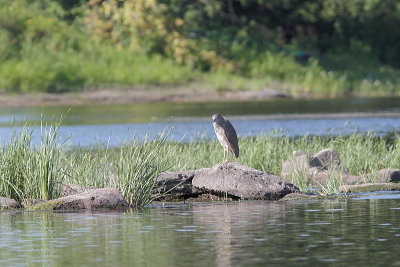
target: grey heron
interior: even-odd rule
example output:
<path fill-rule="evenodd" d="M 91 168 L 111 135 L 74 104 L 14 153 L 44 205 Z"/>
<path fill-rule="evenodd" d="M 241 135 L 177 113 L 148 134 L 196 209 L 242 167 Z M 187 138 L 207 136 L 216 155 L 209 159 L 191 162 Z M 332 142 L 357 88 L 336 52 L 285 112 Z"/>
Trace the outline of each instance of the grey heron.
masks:
<path fill-rule="evenodd" d="M 225 119 L 222 115 L 218 114 L 214 114 L 212 117 L 213 121 L 213 126 L 217 137 L 224 150 L 224 162 L 227 162 L 227 156 L 229 152 L 230 151 L 237 159 L 239 156 L 239 148 L 237 135 L 235 129 L 229 120 Z"/>

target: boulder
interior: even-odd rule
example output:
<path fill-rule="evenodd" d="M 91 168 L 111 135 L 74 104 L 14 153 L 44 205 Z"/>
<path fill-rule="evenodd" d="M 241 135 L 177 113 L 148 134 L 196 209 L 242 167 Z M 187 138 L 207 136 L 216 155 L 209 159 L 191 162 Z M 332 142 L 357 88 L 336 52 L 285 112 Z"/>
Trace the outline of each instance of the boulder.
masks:
<path fill-rule="evenodd" d="M 67 196 L 44 202 L 28 207 L 28 209 L 35 210 L 63 210 L 86 209 L 90 210 L 101 209 L 115 209 L 122 208 L 128 206 L 119 190 L 115 188 L 104 188 L 100 189 L 93 189 L 86 192 L 76 194 Z"/>
<path fill-rule="evenodd" d="M 196 171 L 192 181 L 193 186 L 200 192 L 205 193 L 209 193 L 226 194 L 227 197 L 233 197 L 241 199 L 260 199 L 277 200 L 290 193 L 297 192 L 300 190 L 292 184 L 285 181 L 277 176 L 270 174 L 235 163 L 227 162 L 229 163 L 220 163 L 211 168 L 205 168 Z"/>
<path fill-rule="evenodd" d="M 20 208 L 21 206 L 18 202 L 13 199 L 5 197 L 1 197 L 0 195 L 0 210 L 3 209 L 13 209 Z"/>

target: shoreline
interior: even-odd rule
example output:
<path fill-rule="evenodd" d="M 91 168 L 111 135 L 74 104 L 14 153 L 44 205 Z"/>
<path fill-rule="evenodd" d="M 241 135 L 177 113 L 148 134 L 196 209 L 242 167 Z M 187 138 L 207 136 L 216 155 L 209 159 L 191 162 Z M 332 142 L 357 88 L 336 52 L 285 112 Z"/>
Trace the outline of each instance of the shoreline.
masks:
<path fill-rule="evenodd" d="M 130 89 L 111 89 L 85 90 L 81 92 L 55 93 L 37 93 L 15 94 L 0 94 L 0 107 L 18 107 L 41 106 L 62 106 L 96 104 L 100 105 L 117 104 L 140 103 L 169 102 L 194 102 L 217 101 L 240 101 L 263 100 L 270 100 L 280 98 L 291 98 L 292 95 L 267 88 L 257 91 L 216 91 L 201 89 L 193 90 L 186 88 L 180 88 L 174 89 L 170 88 L 160 89 L 149 89 L 134 88 Z"/>

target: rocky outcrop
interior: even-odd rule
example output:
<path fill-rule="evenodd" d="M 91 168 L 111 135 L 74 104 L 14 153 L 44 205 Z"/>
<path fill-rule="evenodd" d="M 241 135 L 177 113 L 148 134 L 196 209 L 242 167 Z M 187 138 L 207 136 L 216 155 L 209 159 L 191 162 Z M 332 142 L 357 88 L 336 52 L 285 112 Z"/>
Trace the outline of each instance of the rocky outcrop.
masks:
<path fill-rule="evenodd" d="M 3 209 L 14 209 L 19 208 L 21 207 L 19 203 L 13 199 L 5 197 L 1 197 L 0 195 L 0 210 Z"/>
<path fill-rule="evenodd" d="M 58 210 L 85 209 L 89 210 L 104 209 L 116 209 L 120 208 L 127 207 L 127 204 L 124 200 L 122 195 L 117 188 L 103 188 L 101 189 L 93 189 L 86 192 L 76 194 L 67 196 L 44 202 L 28 207 L 28 209 L 35 210 Z"/>
<path fill-rule="evenodd" d="M 168 191 L 177 196 L 185 198 L 203 194 L 210 194 L 222 196 L 235 199 L 260 199 L 277 200 L 290 193 L 299 191 L 298 188 L 277 176 L 234 163 L 220 163 L 211 168 L 205 168 L 196 170 L 181 172 L 170 172 L 163 174 L 159 177 L 159 184 L 155 191 L 158 194 L 163 194 Z"/>
<path fill-rule="evenodd" d="M 316 185 L 325 185 L 332 175 L 339 175 L 342 177 L 342 181 L 347 184 L 357 184 L 360 178 L 357 176 L 349 175 L 346 170 L 341 164 L 340 159 L 336 151 L 332 149 L 324 149 L 313 155 L 302 152 L 295 152 L 291 158 L 290 158 L 282 164 L 282 177 L 289 180 L 291 175 L 306 176 L 309 184 Z"/>
<path fill-rule="evenodd" d="M 292 184 L 285 181 L 277 176 L 270 174 L 235 163 L 221 163 L 209 169 L 202 169 L 201 171 L 197 172 L 192 181 L 193 186 L 199 190 L 206 192 L 211 192 L 224 193 L 228 196 L 234 196 L 240 199 L 260 199 L 277 200 L 290 193 L 298 191 L 300 190 Z"/>

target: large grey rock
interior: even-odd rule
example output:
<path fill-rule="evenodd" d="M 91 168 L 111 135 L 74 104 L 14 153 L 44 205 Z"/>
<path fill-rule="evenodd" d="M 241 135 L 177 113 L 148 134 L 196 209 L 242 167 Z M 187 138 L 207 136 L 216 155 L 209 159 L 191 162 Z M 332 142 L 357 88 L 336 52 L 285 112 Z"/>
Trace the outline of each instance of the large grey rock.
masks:
<path fill-rule="evenodd" d="M 270 174 L 235 163 L 221 163 L 211 168 L 200 169 L 196 172 L 192 181 L 193 186 L 202 192 L 207 193 L 218 193 L 227 194 L 228 197 L 233 196 L 242 199 L 261 199 L 276 200 L 281 198 L 287 194 L 300 191 L 299 189 L 292 184 L 285 181 L 277 176 Z"/>
<path fill-rule="evenodd" d="M 39 210 L 60 210 L 83 209 L 93 210 L 98 209 L 116 209 L 126 207 L 127 205 L 118 189 L 114 188 L 103 188 L 101 189 L 93 189 L 89 191 L 73 195 L 71 195 L 59 198 L 41 203 L 28 207 L 28 209 Z"/>
<path fill-rule="evenodd" d="M 13 199 L 5 197 L 1 197 L 0 195 L 0 209 L 14 209 L 19 208 L 21 207 L 19 203 Z"/>

